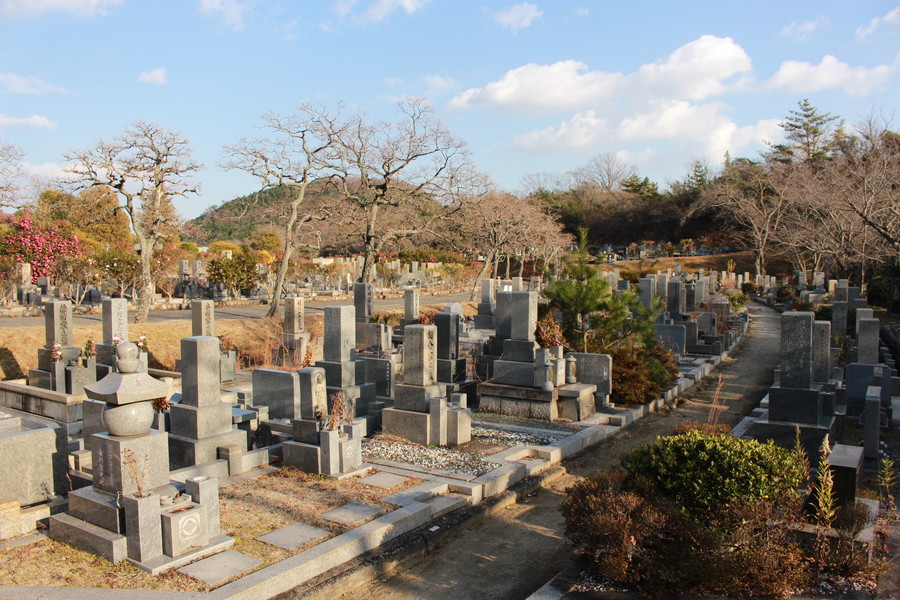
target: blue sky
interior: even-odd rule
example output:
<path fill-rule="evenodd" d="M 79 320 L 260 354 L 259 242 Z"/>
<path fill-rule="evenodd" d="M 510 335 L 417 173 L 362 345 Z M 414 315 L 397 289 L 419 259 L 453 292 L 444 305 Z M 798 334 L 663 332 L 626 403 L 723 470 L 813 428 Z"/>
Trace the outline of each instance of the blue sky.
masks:
<path fill-rule="evenodd" d="M 684 176 L 692 159 L 719 165 L 726 150 L 737 156 L 754 156 L 780 133 L 777 125 L 802 97 L 853 125 L 874 111 L 892 119 L 900 92 L 900 4 L 880 1 L 634 2 L 535 0 L 523 3 L 457 0 L 356 0 L 280 2 L 259 0 L 0 0 L 0 142 L 20 146 L 28 171 L 47 178 L 62 172 L 64 152 L 90 147 L 98 138 L 113 136 L 139 117 L 188 135 L 203 169 L 198 175 L 202 194 L 176 203 L 183 216 L 195 217 L 209 206 L 253 191 L 257 184 L 251 177 L 218 168 L 223 145 L 257 135 L 263 112 L 290 113 L 300 102 L 343 103 L 376 119 L 392 119 L 398 98 L 426 96 L 445 125 L 471 146 L 477 165 L 507 191 L 520 190 L 523 176 L 538 172 L 566 173 L 599 154 L 612 153 L 661 185 Z"/>

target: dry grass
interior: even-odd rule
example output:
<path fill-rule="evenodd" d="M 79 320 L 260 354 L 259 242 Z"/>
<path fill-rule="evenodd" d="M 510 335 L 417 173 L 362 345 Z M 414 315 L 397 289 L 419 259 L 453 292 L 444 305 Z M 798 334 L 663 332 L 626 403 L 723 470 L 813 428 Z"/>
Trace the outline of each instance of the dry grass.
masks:
<path fill-rule="evenodd" d="M 293 523 L 301 523 L 329 530 L 333 536 L 343 533 L 348 527 L 321 519 L 318 515 L 349 502 L 357 502 L 381 507 L 389 511 L 397 507 L 380 500 L 385 496 L 421 482 L 413 479 L 387 490 L 364 484 L 356 479 L 337 481 L 304 473 L 293 468 L 285 468 L 268 475 L 223 487 L 220 493 L 220 514 L 223 531 L 236 538 L 235 549 L 262 562 L 264 566 L 285 558 L 295 553 L 257 540 L 257 537 Z M 309 547 L 303 546 L 296 553 Z"/>
<path fill-rule="evenodd" d="M 729 260 L 734 260 L 736 273 L 755 272 L 754 252 L 747 251 L 733 253 L 714 255 L 667 257 L 628 260 L 605 264 L 600 267 L 604 270 L 623 269 L 643 270 L 674 269 L 676 264 L 680 264 L 685 271 L 694 272 L 701 268 L 707 271 L 725 271 Z M 782 259 L 773 259 L 768 266 L 768 273 L 791 272 L 792 268 L 789 262 Z"/>
<path fill-rule="evenodd" d="M 199 581 L 174 571 L 154 577 L 127 562 L 112 564 L 104 559 L 49 539 L 44 539 L 36 543 L 0 552 L 0 585 L 24 586 L 89 587 L 121 589 L 151 589 L 165 591 L 207 591 L 211 588 Z"/>
<path fill-rule="evenodd" d="M 358 479 L 336 481 L 303 473 L 295 469 L 285 468 L 272 473 L 223 487 L 220 491 L 220 516 L 223 533 L 235 538 L 234 549 L 263 562 L 261 568 L 304 550 L 307 546 L 291 551 L 256 540 L 259 536 L 296 522 L 328 529 L 333 536 L 343 533 L 347 527 L 320 519 L 318 515 L 349 502 L 358 502 L 382 507 L 388 511 L 395 509 L 394 505 L 383 502 L 380 498 L 422 482 L 414 478 L 387 490 L 361 483 Z M 126 562 L 113 565 L 104 559 L 49 539 L 44 539 L 28 545 L 0 552 L 0 585 L 19 585 L 110 588 L 115 589 L 147 589 L 173 591 L 209 591 L 211 587 L 172 570 L 155 578 Z"/>
<path fill-rule="evenodd" d="M 241 366 L 253 368 L 266 365 L 274 365 L 272 358 L 280 342 L 281 322 L 273 319 L 221 319 L 216 322 L 217 333 L 223 340 L 223 347 L 237 347 Z M 29 370 L 37 367 L 37 349 L 45 345 L 44 326 L 32 327 L 0 327 L 0 374 L 4 380 L 24 378 Z M 180 339 L 191 335 L 191 320 L 172 320 L 164 322 L 130 324 L 129 337 L 134 340 L 143 335 L 147 336 L 151 367 L 174 371 L 176 359 L 180 357 Z M 98 321 L 97 325 L 74 327 L 74 345 L 83 347 L 88 340 L 99 342 L 102 338 L 102 327 Z M 314 361 L 321 358 L 322 315 L 314 315 L 307 318 L 306 326 L 313 339 Z"/>

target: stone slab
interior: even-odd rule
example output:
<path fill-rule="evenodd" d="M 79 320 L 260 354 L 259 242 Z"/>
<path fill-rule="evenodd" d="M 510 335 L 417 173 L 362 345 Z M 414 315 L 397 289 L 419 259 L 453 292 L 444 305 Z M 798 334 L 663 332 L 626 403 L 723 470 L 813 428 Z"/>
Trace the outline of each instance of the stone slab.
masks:
<path fill-rule="evenodd" d="M 201 581 L 211 586 L 217 586 L 238 574 L 250 570 L 261 563 L 257 560 L 233 550 L 228 550 L 178 569 L 179 572 Z"/>
<path fill-rule="evenodd" d="M 257 538 L 257 540 L 289 550 L 293 551 L 303 546 L 320 540 L 330 535 L 329 530 L 300 523 L 294 523 L 271 532 Z"/>
<path fill-rule="evenodd" d="M 384 509 L 374 506 L 352 502 L 318 515 L 325 520 L 349 526 L 353 526 L 362 521 L 374 517 L 383 513 Z"/>
<path fill-rule="evenodd" d="M 393 474 L 384 472 L 378 472 L 360 480 L 360 482 L 384 489 L 388 489 L 405 482 L 408 478 Z"/>

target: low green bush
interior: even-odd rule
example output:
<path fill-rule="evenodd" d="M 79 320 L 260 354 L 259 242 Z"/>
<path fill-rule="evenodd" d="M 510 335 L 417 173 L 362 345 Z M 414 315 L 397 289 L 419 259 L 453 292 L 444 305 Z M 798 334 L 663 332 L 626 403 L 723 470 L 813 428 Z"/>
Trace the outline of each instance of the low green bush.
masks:
<path fill-rule="evenodd" d="M 741 286 L 741 290 L 743 293 L 748 295 L 757 293 L 759 288 L 755 282 L 744 282 Z"/>
<path fill-rule="evenodd" d="M 733 312 L 739 311 L 748 303 L 750 299 L 748 295 L 739 291 L 734 293 L 729 293 L 728 298 L 731 308 Z"/>
<path fill-rule="evenodd" d="M 695 430 L 681 435 L 658 438 L 656 442 L 632 451 L 624 464 L 630 473 L 647 478 L 663 493 L 679 506 L 691 512 L 705 511 L 737 501 L 748 501 L 795 494 L 803 479 L 803 472 L 794 454 L 771 443 L 764 444 L 754 440 L 746 440 L 730 436 L 712 435 Z"/>

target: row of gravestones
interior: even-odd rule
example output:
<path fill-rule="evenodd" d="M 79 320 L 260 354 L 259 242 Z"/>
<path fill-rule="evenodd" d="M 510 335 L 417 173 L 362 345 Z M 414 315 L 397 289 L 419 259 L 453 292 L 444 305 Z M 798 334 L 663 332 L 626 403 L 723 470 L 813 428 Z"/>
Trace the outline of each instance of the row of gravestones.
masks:
<path fill-rule="evenodd" d="M 746 436 L 764 440 L 774 440 L 777 445 L 792 448 L 797 434 L 810 457 L 816 457 L 825 438 L 841 441 L 852 423 L 862 425 L 862 445 L 836 444 L 829 461 L 835 473 L 837 494 L 842 504 L 854 500 L 859 476 L 865 462 L 874 468 L 881 455 L 880 442 L 882 430 L 890 422 L 893 397 L 900 396 L 900 382 L 893 359 L 880 344 L 880 322 L 867 307 L 857 309 L 855 324 L 847 331 L 847 299 L 834 302 L 831 321 L 816 320 L 813 312 L 784 312 L 781 317 L 780 361 L 775 384 L 769 389 L 768 406 L 746 429 Z M 843 340 L 841 348 L 833 346 L 834 340 Z"/>

